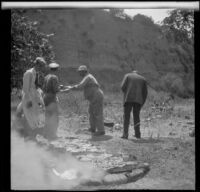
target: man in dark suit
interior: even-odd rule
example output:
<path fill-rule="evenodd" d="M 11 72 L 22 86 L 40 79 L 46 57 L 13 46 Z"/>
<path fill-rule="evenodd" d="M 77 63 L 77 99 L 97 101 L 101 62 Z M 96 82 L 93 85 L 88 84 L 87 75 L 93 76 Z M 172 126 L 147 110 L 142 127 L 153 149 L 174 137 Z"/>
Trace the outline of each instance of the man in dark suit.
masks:
<path fill-rule="evenodd" d="M 130 120 L 130 114 L 133 109 L 134 128 L 135 132 L 135 137 L 139 139 L 140 137 L 141 139 L 140 126 L 140 111 L 146 100 L 147 96 L 147 91 L 148 93 L 147 87 L 147 83 L 144 77 L 138 74 L 137 71 L 132 71 L 132 72 L 125 75 L 121 85 L 121 89 L 124 94 L 124 125 L 123 136 L 120 138 L 128 139 L 128 132 Z"/>

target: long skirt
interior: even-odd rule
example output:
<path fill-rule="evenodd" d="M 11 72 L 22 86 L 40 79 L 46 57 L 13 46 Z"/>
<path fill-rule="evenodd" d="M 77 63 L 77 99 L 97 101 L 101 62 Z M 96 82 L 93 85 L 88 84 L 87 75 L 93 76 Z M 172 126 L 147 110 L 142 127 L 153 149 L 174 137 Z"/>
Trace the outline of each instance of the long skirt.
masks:
<path fill-rule="evenodd" d="M 49 140 L 53 140 L 57 138 L 57 132 L 59 120 L 58 113 L 58 100 L 57 100 L 55 101 L 54 101 L 50 103 L 46 106 L 45 107 L 45 124 L 43 134 L 44 137 Z M 46 97 L 44 95 L 44 103 Z"/>
<path fill-rule="evenodd" d="M 45 123 L 45 110 L 43 106 L 41 109 L 41 105 L 44 106 L 41 90 L 38 89 L 33 91 L 35 91 L 35 97 L 33 97 L 31 98 L 32 106 L 29 108 L 26 107 L 27 103 L 27 101 L 25 96 L 23 93 L 22 101 L 18 104 L 16 112 L 16 115 L 14 119 L 12 128 L 20 134 L 21 136 L 31 138 L 29 139 L 34 139 L 37 134 L 42 134 L 44 125 Z M 42 114 L 42 118 L 41 116 Z M 41 123 L 42 121 L 42 125 Z"/>
<path fill-rule="evenodd" d="M 42 95 L 39 89 L 38 90 L 34 89 L 30 91 L 32 91 L 31 103 L 32 101 L 32 106 L 30 107 L 27 106 L 27 102 L 28 102 L 25 96 L 25 94 L 23 94 L 22 99 L 22 104 L 23 112 L 29 125 L 32 129 L 37 129 L 35 128 L 43 127 L 45 122 L 45 117 L 44 112 L 45 110 L 43 106 L 44 106 L 44 104 L 43 100 Z"/>

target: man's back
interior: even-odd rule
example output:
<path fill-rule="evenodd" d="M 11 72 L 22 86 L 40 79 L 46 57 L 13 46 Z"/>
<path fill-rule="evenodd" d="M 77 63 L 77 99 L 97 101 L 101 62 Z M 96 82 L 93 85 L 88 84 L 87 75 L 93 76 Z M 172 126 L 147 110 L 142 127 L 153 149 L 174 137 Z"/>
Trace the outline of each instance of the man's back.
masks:
<path fill-rule="evenodd" d="M 44 82 L 43 89 L 45 93 L 49 93 L 56 94 L 58 92 L 58 88 L 59 84 L 58 81 L 58 77 L 56 75 L 52 74 L 48 74 L 45 78 Z"/>
<path fill-rule="evenodd" d="M 135 72 L 131 72 L 131 73 L 126 74 L 123 80 L 121 87 L 124 94 L 124 103 L 127 102 L 135 102 L 140 104 L 143 105 L 146 99 L 147 95 L 147 86 L 146 81 L 144 77 L 140 75 Z"/>

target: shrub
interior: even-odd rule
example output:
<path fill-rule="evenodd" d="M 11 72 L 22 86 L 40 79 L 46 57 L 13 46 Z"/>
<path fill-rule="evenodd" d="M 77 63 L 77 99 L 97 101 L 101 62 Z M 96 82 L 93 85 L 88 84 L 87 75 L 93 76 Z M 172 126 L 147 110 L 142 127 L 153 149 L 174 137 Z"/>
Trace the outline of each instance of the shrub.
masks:
<path fill-rule="evenodd" d="M 38 22 L 34 21 L 29 21 L 27 17 L 26 18 L 23 10 L 20 10 L 16 9 L 11 11 L 11 75 L 12 73 L 11 80 L 11 89 L 16 88 L 20 89 L 22 87 L 22 83 L 23 73 L 29 68 L 31 68 L 36 57 L 42 56 L 48 62 L 46 63 L 51 62 L 54 58 L 54 52 L 53 52 L 51 44 L 49 42 L 49 35 L 44 34 L 38 31 Z"/>

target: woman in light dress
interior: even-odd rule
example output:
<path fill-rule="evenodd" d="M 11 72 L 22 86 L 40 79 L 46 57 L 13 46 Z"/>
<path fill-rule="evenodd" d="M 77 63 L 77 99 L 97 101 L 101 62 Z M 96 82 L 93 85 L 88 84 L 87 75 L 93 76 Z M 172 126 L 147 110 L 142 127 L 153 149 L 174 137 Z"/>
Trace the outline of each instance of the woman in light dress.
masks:
<path fill-rule="evenodd" d="M 41 57 L 37 57 L 35 61 L 34 62 L 34 67 L 28 70 L 24 73 L 23 79 L 22 100 L 19 104 L 17 108 L 16 115 L 17 118 L 20 119 L 23 124 L 23 128 L 18 131 L 24 136 L 33 137 L 37 136 L 35 135 L 43 130 L 41 128 L 39 131 L 39 128 L 43 127 L 45 123 L 45 118 L 44 114 L 45 108 L 42 96 L 42 92 L 36 85 L 36 76 L 41 72 L 45 72 L 47 66 L 45 60 Z M 22 117 L 24 114 L 24 118 Z"/>

